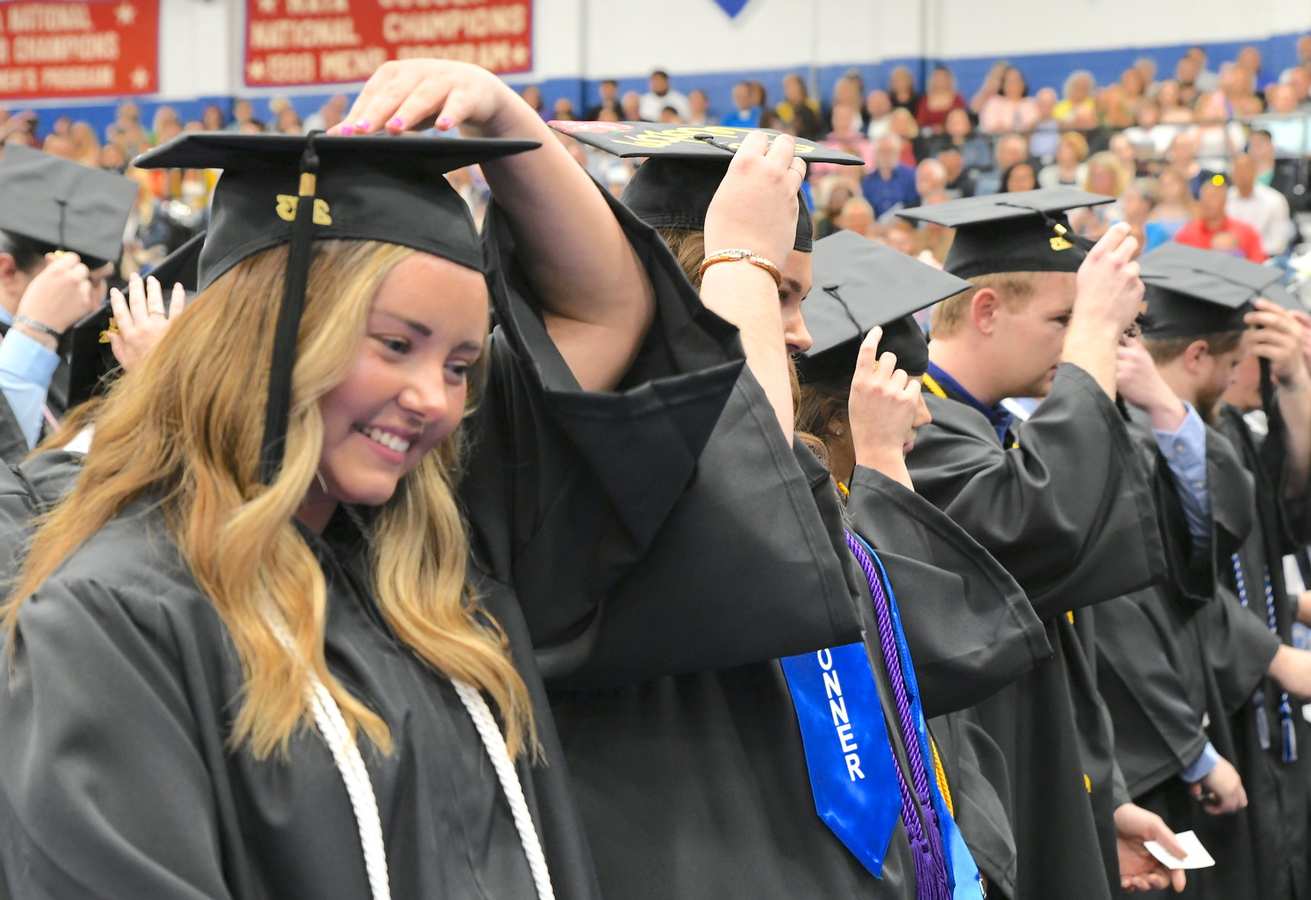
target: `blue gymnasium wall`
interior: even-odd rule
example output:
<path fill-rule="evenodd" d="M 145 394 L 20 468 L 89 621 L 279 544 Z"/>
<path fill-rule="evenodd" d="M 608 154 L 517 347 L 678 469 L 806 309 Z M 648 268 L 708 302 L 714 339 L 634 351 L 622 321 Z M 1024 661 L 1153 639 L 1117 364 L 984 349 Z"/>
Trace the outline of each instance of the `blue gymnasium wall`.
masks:
<path fill-rule="evenodd" d="M 1141 55 L 1156 59 L 1160 77 L 1171 77 L 1176 62 L 1193 43 L 1155 46 L 1041 54 L 1012 54 L 1004 56 L 1025 74 L 1032 92 L 1045 85 L 1059 89 L 1068 73 L 1079 68 L 1089 69 L 1101 84 L 1113 81 Z M 970 97 L 998 55 L 943 59 L 895 58 L 874 62 L 828 65 L 816 68 L 813 73 L 820 97 L 829 98 L 836 80 L 853 68 L 863 76 L 867 90 L 884 84 L 889 72 L 898 65 L 908 65 L 921 85 L 926 73 L 939 60 L 955 71 L 962 93 Z M 762 81 L 772 101 L 782 97 L 782 78 L 793 71 L 809 78 L 812 71 L 803 65 L 783 68 L 695 73 L 671 72 L 671 82 L 677 90 L 687 91 L 697 87 L 708 92 L 715 113 L 729 110 L 732 84 L 744 79 Z M 1281 71 L 1296 60 L 1297 32 L 1258 40 L 1200 43 L 1206 49 L 1213 71 L 1222 61 L 1233 59 L 1241 47 L 1252 44 L 1263 50 L 1262 84 L 1276 79 Z M 115 117 L 115 102 L 40 108 L 39 133 L 43 136 L 60 115 L 90 122 L 100 135 Z M 601 79 L 551 78 L 539 82 L 547 112 L 557 98 L 568 97 L 578 113 L 593 102 Z M 208 96 L 193 100 L 138 100 L 144 122 L 149 125 L 156 109 L 164 104 L 176 109 L 184 121 L 199 119 L 205 106 L 215 102 L 229 114 L 233 99 L 229 96 Z M 303 118 L 316 111 L 336 90 L 287 96 Z M 619 77 L 620 92 L 647 90 L 645 76 Z M 251 97 L 258 117 L 269 121 L 268 96 Z M 516 85 L 531 83 L 511 78 Z M 12 104 L 13 111 L 22 108 L 21 104 Z"/>

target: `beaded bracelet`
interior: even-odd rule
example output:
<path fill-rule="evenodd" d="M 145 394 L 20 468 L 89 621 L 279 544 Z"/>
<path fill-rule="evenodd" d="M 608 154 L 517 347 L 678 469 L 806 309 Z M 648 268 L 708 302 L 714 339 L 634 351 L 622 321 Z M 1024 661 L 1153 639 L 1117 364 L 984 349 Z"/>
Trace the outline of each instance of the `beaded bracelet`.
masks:
<path fill-rule="evenodd" d="M 702 278 L 707 269 L 716 264 L 726 262 L 745 261 L 767 272 L 773 279 L 778 287 L 782 285 L 782 276 L 780 270 L 773 262 L 746 249 L 728 249 L 715 252 L 706 257 L 700 265 L 697 277 Z"/>

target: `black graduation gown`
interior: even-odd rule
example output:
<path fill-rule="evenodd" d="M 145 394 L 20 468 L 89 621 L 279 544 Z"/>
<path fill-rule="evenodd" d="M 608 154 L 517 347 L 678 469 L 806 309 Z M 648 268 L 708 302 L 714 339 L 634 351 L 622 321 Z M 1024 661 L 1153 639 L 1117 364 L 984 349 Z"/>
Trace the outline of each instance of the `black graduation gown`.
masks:
<path fill-rule="evenodd" d="M 1135 410 L 1130 429 L 1154 478 L 1154 499 L 1171 573 L 1168 583 L 1119 598 L 1098 607 L 1097 636 L 1099 687 L 1115 724 L 1117 758 L 1135 802 L 1161 816 L 1176 831 L 1193 830 L 1217 859 L 1217 867 L 1190 873 L 1185 896 L 1221 900 L 1256 897 L 1251 825 L 1248 810 L 1225 816 L 1210 816 L 1192 796 L 1179 775 L 1196 759 L 1209 739 L 1222 757 L 1234 762 L 1235 750 L 1224 701 L 1210 661 L 1211 629 L 1225 629 L 1229 642 L 1241 641 L 1248 635 L 1227 630 L 1224 609 L 1214 610 L 1216 527 L 1213 520 L 1211 543 L 1203 550 L 1194 547 L 1179 498 L 1177 481 L 1159 450 L 1147 418 Z M 1214 515 L 1231 522 L 1225 511 L 1246 498 L 1241 486 L 1249 480 L 1230 444 L 1209 428 L 1207 432 L 1207 483 Z M 1261 651 L 1248 645 L 1232 647 L 1240 656 Z"/>
<path fill-rule="evenodd" d="M 1019 850 L 1017 898 L 1107 898 L 1117 883 L 1111 810 L 1125 797 L 1113 759 L 1109 720 L 1096 689 L 1095 660 L 1091 658 L 1092 614 L 1087 607 L 1152 584 L 1164 575 L 1163 553 L 1151 505 L 1143 502 L 1148 482 L 1116 406 L 1084 371 L 1068 364 L 1060 366 L 1050 394 L 1019 431 L 1019 448 L 1004 449 L 987 417 L 960 398 L 926 397 L 934 422 L 921 429 L 908 463 L 917 491 L 953 518 L 1014 576 L 1045 623 L 1053 657 L 973 710 L 978 721 L 997 743 L 1009 766 L 1010 796 L 1006 797 Z"/>
<path fill-rule="evenodd" d="M 0 462 L 7 464 L 17 464 L 29 454 L 30 450 L 19 424 L 4 395 L 0 392 Z M 66 358 L 61 355 L 47 392 L 46 405 L 57 418 L 66 413 L 70 370 Z M 38 439 L 46 437 L 48 433 L 47 425 L 43 420 Z M 0 324 L 0 339 L 7 334 L 8 327 Z"/>
<path fill-rule="evenodd" d="M 868 589 L 843 543 L 844 512 L 827 472 L 799 442 L 788 452 L 759 386 L 745 374 L 701 458 L 697 475 L 637 571 L 599 609 L 597 649 L 622 631 L 629 635 L 619 646 L 657 640 L 694 620 L 685 648 L 668 659 L 686 667 L 688 674 L 642 679 L 633 660 L 618 664 L 601 652 L 555 655 L 575 661 L 573 670 L 551 667 L 553 706 L 604 892 L 630 900 L 669 898 L 913 897 L 913 868 L 903 830 L 898 826 L 880 881 L 871 877 L 816 816 L 793 704 L 777 658 L 795 653 L 801 641 L 832 646 L 876 634 Z M 933 661 L 921 694 L 970 702 L 1031 665 L 1046 647 L 1015 585 L 971 540 L 931 509 L 918 521 L 903 509 L 924 502 L 899 487 L 901 507 L 870 502 L 880 527 L 911 542 L 943 534 L 934 558 L 879 548 L 898 598 L 918 672 L 923 658 Z M 1011 836 L 986 783 L 965 775 L 981 825 L 968 830 L 1005 848 Z M 721 647 L 747 646 L 774 651 L 756 663 L 724 665 L 707 636 L 722 633 Z M 862 496 L 873 472 L 854 481 L 850 509 L 857 532 L 870 520 Z M 954 601 L 957 621 L 910 625 L 919 613 L 941 613 Z M 889 693 L 875 637 L 866 643 L 882 694 Z M 981 688 L 946 683 L 967 676 L 973 663 Z M 895 750 L 905 756 L 895 727 L 888 728 Z M 954 560 L 954 571 L 936 568 L 938 558 Z M 949 754 L 948 768 L 967 752 Z M 826 593 L 836 579 L 837 601 Z"/>
<path fill-rule="evenodd" d="M 1261 896 L 1277 899 L 1311 897 L 1311 874 L 1308 870 L 1308 828 L 1311 818 L 1307 792 L 1311 790 L 1311 730 L 1301 715 L 1300 701 L 1294 697 L 1292 719 L 1297 739 L 1298 759 L 1292 763 L 1282 762 L 1278 686 L 1263 674 L 1279 642 L 1291 645 L 1291 629 L 1296 607 L 1287 595 L 1281 558 L 1305 541 L 1304 520 L 1297 514 L 1300 504 L 1286 504 L 1283 499 L 1283 441 L 1264 440 L 1250 430 L 1239 411 L 1225 405 L 1218 414 L 1217 429 L 1234 445 L 1253 480 L 1252 528 L 1241 542 L 1224 535 L 1219 545 L 1220 594 L 1233 608 L 1239 604 L 1229 555 L 1237 550 L 1243 563 L 1249 603 L 1247 610 L 1237 610 L 1236 620 L 1251 628 L 1253 619 L 1270 634 L 1267 652 L 1241 659 L 1232 647 L 1216 647 L 1216 665 L 1222 668 L 1232 715 L 1229 722 L 1236 739 L 1236 763 L 1247 787 L 1255 837 L 1256 854 L 1255 867 Z M 1265 716 L 1270 728 L 1270 750 L 1261 749 L 1252 696 L 1256 686 L 1265 689 Z M 1274 589 L 1277 629 L 1269 633 L 1262 575 L 1268 569 Z M 1253 634 L 1247 646 L 1259 646 L 1259 638 Z"/>
<path fill-rule="evenodd" d="M 296 734 L 287 757 L 260 761 L 226 746 L 242 674 L 230 641 L 209 602 L 193 583 L 155 511 L 143 502 L 124 512 L 84 544 L 23 608 L 17 663 L 0 671 L 0 870 L 16 897 L 365 897 L 369 893 L 351 805 L 325 745 L 310 729 Z M 601 896 L 515 588 L 526 571 L 541 576 L 525 592 L 533 602 L 577 609 L 572 594 L 596 590 L 633 559 L 633 544 L 614 545 L 601 517 L 635 495 L 620 494 L 568 435 L 580 420 L 606 418 L 617 441 L 630 441 L 629 463 L 647 462 L 638 507 L 623 507 L 635 533 L 653 532 L 686 482 L 742 362 L 733 330 L 703 314 L 692 289 L 653 270 L 659 313 L 651 344 L 665 340 L 667 319 L 683 322 L 681 345 L 663 348 L 669 376 L 608 396 L 547 390 L 535 355 L 552 360 L 542 330 L 519 334 L 496 268 L 490 278 L 502 326 L 490 341 L 488 383 L 467 426 L 475 439 L 461 495 L 470 518 L 472 578 L 482 604 L 501 623 L 533 701 L 543 752 L 539 763 L 518 762 L 519 775 L 545 850 L 558 897 L 591 899 Z M 364 541 L 343 514 L 320 540 L 307 535 L 329 583 L 326 656 L 331 671 L 387 721 L 397 746 L 390 757 L 362 747 L 379 804 L 394 896 L 471 898 L 535 896 L 507 805 L 472 724 L 449 684 L 397 645 L 376 612 L 360 564 Z M 47 477 L 46 467 L 69 459 L 61 454 L 40 456 L 9 477 L 0 496 L 0 542 L 14 559 L 35 506 L 63 493 L 69 479 Z M 651 231 L 620 214 L 640 255 L 674 265 Z"/>

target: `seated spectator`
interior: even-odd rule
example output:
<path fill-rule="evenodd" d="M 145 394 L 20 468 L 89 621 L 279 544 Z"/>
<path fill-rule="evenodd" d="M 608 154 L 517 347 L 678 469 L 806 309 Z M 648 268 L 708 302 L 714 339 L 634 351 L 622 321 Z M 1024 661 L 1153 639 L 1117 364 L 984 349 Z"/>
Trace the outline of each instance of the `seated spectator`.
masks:
<path fill-rule="evenodd" d="M 1311 109 L 1311 67 L 1301 66 L 1292 71 L 1286 84 L 1291 88 L 1299 110 L 1306 110 Z"/>
<path fill-rule="evenodd" d="M 668 73 L 657 68 L 650 74 L 648 82 L 649 91 L 641 96 L 639 110 L 642 120 L 653 121 L 660 120 L 666 107 L 673 107 L 680 120 L 686 121 L 690 114 L 690 106 L 686 95 L 671 88 Z"/>
<path fill-rule="evenodd" d="M 1256 46 L 1248 45 L 1241 48 L 1235 60 L 1235 65 L 1244 70 L 1251 79 L 1253 90 L 1259 90 L 1264 87 L 1265 79 L 1262 70 L 1262 53 Z"/>
<path fill-rule="evenodd" d="M 893 109 L 890 97 L 884 90 L 874 90 L 869 93 L 865 100 L 864 113 L 865 130 L 870 140 L 875 141 L 891 132 L 891 116 Z"/>
<path fill-rule="evenodd" d="M 1226 211 L 1229 191 L 1228 180 L 1222 175 L 1217 174 L 1201 185 L 1197 217 L 1185 225 L 1174 235 L 1175 241 L 1204 249 L 1216 249 L 1241 255 L 1252 262 L 1263 263 L 1267 258 L 1260 236 L 1256 230 L 1249 225 L 1228 215 Z"/>
<path fill-rule="evenodd" d="M 1022 134 L 1012 133 L 1003 136 L 997 140 L 994 149 L 993 171 L 976 175 L 976 191 L 979 195 L 998 193 L 1001 189 L 1002 173 L 1018 164 L 1029 160 L 1028 139 Z"/>
<path fill-rule="evenodd" d="M 306 133 L 315 130 L 328 130 L 340 124 L 348 111 L 348 97 L 344 94 L 336 94 L 328 99 L 316 112 L 307 117 L 304 123 L 304 129 Z"/>
<path fill-rule="evenodd" d="M 641 121 L 641 96 L 635 91 L 627 91 L 622 95 L 620 103 L 622 116 L 623 121 Z"/>
<path fill-rule="evenodd" d="M 921 152 L 919 137 L 919 129 L 912 113 L 903 107 L 896 107 L 890 115 L 890 132 L 900 138 L 902 142 L 902 152 L 901 161 L 904 165 L 915 167 Z"/>
<path fill-rule="evenodd" d="M 777 116 L 768 100 L 767 92 L 763 84 L 757 80 L 750 83 L 754 100 L 758 104 L 760 111 L 759 127 L 776 129 L 781 128 Z"/>
<path fill-rule="evenodd" d="M 734 109 L 730 113 L 722 118 L 722 124 L 726 126 L 745 128 L 754 128 L 759 126 L 761 113 L 761 108 L 754 103 L 754 92 L 751 85 L 745 81 L 739 81 L 733 85 L 731 96 Z"/>
<path fill-rule="evenodd" d="M 1135 125 L 1126 129 L 1123 133 L 1133 147 L 1136 157 L 1141 161 L 1163 157 L 1175 133 L 1175 129 L 1161 124 L 1160 117 L 1160 108 L 1154 101 L 1146 101 L 1138 107 Z"/>
<path fill-rule="evenodd" d="M 718 118 L 711 114 L 709 98 L 705 91 L 698 88 L 688 92 L 688 99 L 691 112 L 687 124 L 701 126 L 718 124 Z"/>
<path fill-rule="evenodd" d="M 1162 224 L 1150 218 L 1156 204 L 1156 190 L 1154 180 L 1142 178 L 1132 182 L 1127 186 L 1117 202 L 1108 208 L 1107 219 L 1112 223 L 1123 221 L 1129 225 L 1140 246 L 1140 253 L 1146 253 L 1169 240 L 1173 233 Z"/>
<path fill-rule="evenodd" d="M 935 155 L 948 148 L 953 148 L 961 153 L 964 169 L 979 171 L 992 167 L 992 147 L 987 139 L 975 133 L 967 111 L 960 109 L 949 111 L 945 124 L 945 133 L 936 136 L 929 142 L 929 150 Z"/>
<path fill-rule="evenodd" d="M 1052 87 L 1044 87 L 1037 91 L 1034 98 L 1038 111 L 1038 119 L 1030 135 L 1030 153 L 1033 158 L 1046 162 L 1054 160 L 1060 138 L 1061 126 L 1052 114 L 1059 97 Z"/>
<path fill-rule="evenodd" d="M 999 60 L 992 65 L 975 93 L 970 100 L 969 108 L 974 117 L 980 116 L 984 107 L 988 101 L 1001 92 L 1003 78 L 1006 71 L 1010 68 L 1009 63 L 1003 60 Z"/>
<path fill-rule="evenodd" d="M 73 160 L 87 166 L 94 167 L 98 165 L 100 154 L 100 144 L 95 131 L 90 124 L 84 121 L 77 121 L 72 124 L 69 136 L 73 146 Z"/>
<path fill-rule="evenodd" d="M 827 175 L 816 181 L 814 192 L 816 200 L 816 206 L 814 218 L 814 235 L 816 239 L 826 237 L 840 229 L 838 223 L 844 205 L 859 193 L 859 183 L 853 185 L 852 181 L 839 175 Z M 873 218 L 871 210 L 870 217 L 871 222 Z"/>
<path fill-rule="evenodd" d="M 1215 90 L 1218 85 L 1218 77 L 1216 73 L 1207 68 L 1208 57 L 1204 47 L 1195 45 L 1188 49 L 1187 56 L 1195 62 L 1197 74 L 1195 81 L 1200 92 L 1204 93 Z"/>
<path fill-rule="evenodd" d="M 1000 92 L 987 101 L 980 115 L 979 128 L 986 133 L 995 134 L 1011 131 L 1027 132 L 1033 128 L 1038 120 L 1038 110 L 1035 102 L 1028 94 L 1028 87 L 1023 75 L 1018 69 L 1012 66 L 1007 69 L 1003 77 Z"/>
<path fill-rule="evenodd" d="M 1135 60 L 1133 67 L 1140 77 L 1143 84 L 1143 96 L 1153 99 L 1160 85 L 1156 80 L 1157 68 L 1157 63 L 1152 57 L 1144 56 Z"/>
<path fill-rule="evenodd" d="M 1158 223 L 1166 232 L 1169 239 L 1173 239 L 1174 234 L 1196 215 L 1196 205 L 1190 189 L 1188 180 L 1179 172 L 1172 168 L 1166 168 L 1159 174 L 1156 185 L 1156 204 L 1149 217 L 1150 221 Z"/>
<path fill-rule="evenodd" d="M 1174 81 L 1177 86 L 1179 104 L 1189 107 L 1194 106 L 1204 89 L 1198 85 L 1199 68 L 1195 58 L 1185 54 L 1176 64 Z"/>
<path fill-rule="evenodd" d="M 543 116 L 544 112 L 544 101 L 540 88 L 536 85 L 527 85 L 520 90 L 520 95 L 524 100 L 539 116 Z"/>
<path fill-rule="evenodd" d="M 1030 161 L 1026 160 L 1010 166 L 1002 172 L 1000 183 L 1000 192 L 1005 193 L 1034 190 L 1038 187 L 1037 176 L 1033 165 Z"/>
<path fill-rule="evenodd" d="M 572 101 L 566 97 L 561 97 L 556 99 L 552 107 L 552 119 L 560 121 L 571 121 L 575 119 L 574 109 Z"/>
<path fill-rule="evenodd" d="M 117 107 L 115 120 L 106 130 L 106 140 L 112 140 L 115 131 L 119 132 L 119 144 L 129 156 L 134 156 L 148 148 L 149 141 L 140 117 L 140 109 L 135 102 L 125 101 Z"/>
<path fill-rule="evenodd" d="M 1169 80 L 1161 83 L 1156 98 L 1161 111 L 1161 123 L 1176 125 L 1191 124 L 1195 120 L 1191 102 L 1186 104 L 1183 100 L 1180 87 L 1177 81 Z"/>
<path fill-rule="evenodd" d="M 1054 162 L 1039 171 L 1037 181 L 1042 188 L 1051 188 L 1061 186 L 1076 186 L 1083 182 L 1085 174 L 1084 160 L 1089 156 L 1088 143 L 1081 133 L 1072 131 L 1061 134 Z"/>
<path fill-rule="evenodd" d="M 916 229 L 908 222 L 899 219 L 888 223 L 881 233 L 880 240 L 889 247 L 907 256 L 917 256 L 917 246 Z"/>
<path fill-rule="evenodd" d="M 1096 109 L 1081 106 L 1075 112 L 1068 124 L 1072 128 L 1082 133 L 1087 141 L 1091 153 L 1100 152 L 1107 149 L 1111 132 L 1100 121 Z"/>
<path fill-rule="evenodd" d="M 943 130 L 947 116 L 954 109 L 964 110 L 966 106 L 965 100 L 957 89 L 955 78 L 950 69 L 939 64 L 934 68 L 929 80 L 928 89 L 920 99 L 915 114 L 917 124 L 923 129 L 928 129 L 935 133 Z"/>
<path fill-rule="evenodd" d="M 855 155 L 864 160 L 864 171 L 874 168 L 874 145 L 860 129 L 858 111 L 847 104 L 838 104 L 832 111 L 832 129 L 822 142 L 825 146 Z M 814 163 L 809 165 L 809 173 L 814 181 L 832 174 L 858 179 L 862 172 L 854 167 L 827 163 Z"/>
<path fill-rule="evenodd" d="M 1139 104 L 1146 100 L 1148 91 L 1148 85 L 1145 81 L 1145 75 L 1135 67 L 1129 67 L 1122 72 L 1118 83 L 1125 101 L 1130 103 L 1135 113 Z"/>
<path fill-rule="evenodd" d="M 838 230 L 850 231 L 869 237 L 873 235 L 875 228 L 875 222 L 874 209 L 868 201 L 860 197 L 853 197 L 844 203 L 839 214 L 834 221 Z"/>
<path fill-rule="evenodd" d="M 1206 93 L 1199 102 L 1196 115 L 1198 124 L 1193 132 L 1198 162 L 1201 167 L 1215 171 L 1222 171 L 1227 168 L 1229 159 L 1245 145 L 1246 135 L 1241 124 L 1230 120 L 1224 95 L 1218 91 Z"/>
<path fill-rule="evenodd" d="M 1184 178 L 1193 196 L 1197 196 L 1204 174 L 1196 158 L 1197 140 L 1192 132 L 1179 132 L 1171 142 L 1166 155 L 1167 166 L 1174 170 Z"/>
<path fill-rule="evenodd" d="M 825 111 L 826 119 L 830 119 L 833 107 L 840 104 L 849 105 L 862 111 L 862 129 L 869 129 L 869 116 L 865 113 L 866 105 L 866 97 L 863 80 L 858 71 L 850 70 L 835 82 L 830 103 Z M 892 111 L 889 100 L 888 112 Z M 876 136 L 871 135 L 871 140 Z"/>
<path fill-rule="evenodd" d="M 1108 145 L 1108 151 L 1115 156 L 1130 178 L 1136 177 L 1139 170 L 1137 157 L 1134 147 L 1121 131 L 1111 135 Z"/>
<path fill-rule="evenodd" d="M 1296 44 L 1297 63 L 1283 70 L 1280 75 L 1280 83 L 1287 83 L 1291 72 L 1298 68 L 1305 68 L 1311 65 L 1311 32 L 1300 37 Z"/>
<path fill-rule="evenodd" d="M 936 159 L 930 158 L 919 163 L 915 171 L 915 184 L 921 205 L 932 205 L 942 203 L 952 199 L 947 193 L 948 174 L 944 165 Z"/>
<path fill-rule="evenodd" d="M 1109 86 L 1099 93 L 1096 99 L 1096 110 L 1103 124 L 1115 132 L 1132 126 L 1135 121 L 1135 104 L 1128 99 L 1122 87 L 1118 83 Z"/>
<path fill-rule="evenodd" d="M 1087 163 L 1082 189 L 1090 193 L 1119 198 L 1130 182 L 1131 176 L 1114 154 L 1105 151 L 1092 155 Z M 1113 204 L 1074 210 L 1070 216 L 1071 224 L 1079 235 L 1094 240 L 1099 239 L 1119 214 L 1112 209 Z"/>
<path fill-rule="evenodd" d="M 974 179 L 965 167 L 964 158 L 959 149 L 953 146 L 949 146 L 939 151 L 935 157 L 943 165 L 947 175 L 946 193 L 950 199 L 974 196 L 976 189 Z"/>
<path fill-rule="evenodd" d="M 1096 101 L 1094 97 L 1095 81 L 1091 73 L 1086 70 L 1076 70 L 1066 78 L 1063 88 L 1063 98 L 1054 106 L 1053 115 L 1058 121 L 1068 123 L 1072 121 L 1077 111 L 1082 108 L 1096 108 Z"/>
<path fill-rule="evenodd" d="M 119 174 L 123 174 L 127 167 L 128 159 L 126 155 L 119 146 L 112 142 L 108 142 L 101 146 L 99 162 L 99 168 Z"/>
<path fill-rule="evenodd" d="M 676 125 L 680 125 L 685 124 L 679 113 L 677 108 L 673 106 L 667 106 L 662 109 L 658 120 L 661 124 Z"/>
<path fill-rule="evenodd" d="M 201 119 L 204 131 L 221 131 L 226 129 L 227 123 L 223 112 L 220 106 L 216 104 L 210 104 L 205 106 Z"/>
<path fill-rule="evenodd" d="M 917 112 L 920 98 L 915 85 L 914 78 L 909 68 L 905 66 L 898 66 L 893 69 L 889 75 L 887 86 L 887 90 L 894 109 L 898 108 L 907 110 L 914 117 Z"/>
<path fill-rule="evenodd" d="M 1231 185 L 1226 204 L 1226 213 L 1231 217 L 1250 225 L 1260 236 L 1263 249 L 1268 256 L 1277 257 L 1286 254 L 1294 234 L 1293 222 L 1288 202 L 1280 192 L 1258 181 L 1255 161 L 1249 155 L 1240 153 L 1231 162 Z"/>
<path fill-rule="evenodd" d="M 892 209 L 907 208 L 919 205 L 919 197 L 915 189 L 915 173 L 912 167 L 902 162 L 902 139 L 893 133 L 879 139 L 875 146 L 875 168 L 862 179 L 862 193 L 873 208 L 875 218 L 880 218 Z"/>
<path fill-rule="evenodd" d="M 823 132 L 819 103 L 809 96 L 805 81 L 797 73 L 790 73 L 783 78 L 784 99 L 774 107 L 775 114 L 783 127 L 798 137 L 808 140 L 819 140 Z"/>
<path fill-rule="evenodd" d="M 1257 180 L 1261 183 L 1271 187 L 1275 176 L 1276 152 L 1271 132 L 1263 128 L 1254 127 L 1248 136 L 1247 152 L 1255 164 Z"/>
<path fill-rule="evenodd" d="M 620 113 L 620 107 L 617 81 L 613 79 L 605 79 L 598 84 L 598 102 L 586 110 L 586 119 L 590 121 L 600 120 L 602 111 L 606 109 L 612 109 L 616 114 Z"/>
<path fill-rule="evenodd" d="M 1235 62 L 1225 64 L 1221 67 L 1219 92 L 1225 97 L 1229 116 L 1243 118 L 1259 115 L 1264 109 L 1263 98 L 1257 94 L 1257 78 L 1245 65 Z"/>
<path fill-rule="evenodd" d="M 1278 153 L 1289 156 L 1305 156 L 1311 153 L 1307 132 L 1309 124 L 1307 114 L 1299 110 L 1293 88 L 1286 84 L 1273 84 L 1267 90 L 1268 114 L 1258 118 L 1252 125 L 1268 132 Z"/>
<path fill-rule="evenodd" d="M 73 160 L 76 152 L 75 146 L 70 137 L 53 132 L 48 134 L 42 144 L 41 150 L 47 154 L 69 160 Z"/>

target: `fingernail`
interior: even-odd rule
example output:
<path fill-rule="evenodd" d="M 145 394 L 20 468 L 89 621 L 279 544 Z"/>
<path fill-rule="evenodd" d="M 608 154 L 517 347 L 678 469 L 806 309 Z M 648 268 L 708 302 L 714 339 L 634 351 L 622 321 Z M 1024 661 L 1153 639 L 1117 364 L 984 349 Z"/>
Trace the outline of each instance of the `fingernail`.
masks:
<path fill-rule="evenodd" d="M 436 123 L 436 127 L 441 130 L 447 130 L 453 126 L 453 122 L 451 118 L 447 116 L 444 116 L 437 119 Z"/>
<path fill-rule="evenodd" d="M 363 132 L 367 132 L 371 130 L 371 126 L 368 120 L 360 120 L 355 124 L 354 128 L 359 131 Z"/>
<path fill-rule="evenodd" d="M 355 131 L 354 127 L 349 125 L 343 125 L 340 130 L 340 134 L 344 136 L 352 136 Z"/>
<path fill-rule="evenodd" d="M 399 130 L 403 128 L 405 123 L 400 117 L 393 117 L 387 124 L 387 128 L 395 130 Z"/>

